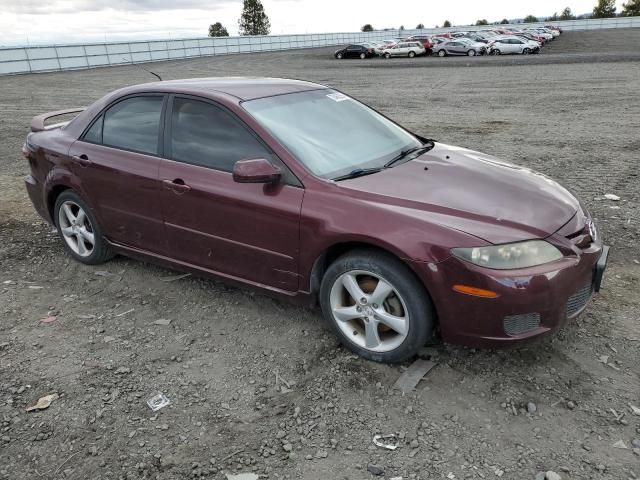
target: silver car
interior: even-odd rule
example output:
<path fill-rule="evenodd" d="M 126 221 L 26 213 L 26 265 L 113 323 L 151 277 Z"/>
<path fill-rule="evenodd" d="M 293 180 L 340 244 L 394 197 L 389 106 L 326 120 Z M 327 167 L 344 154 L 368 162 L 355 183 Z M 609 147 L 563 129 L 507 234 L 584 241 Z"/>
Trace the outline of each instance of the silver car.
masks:
<path fill-rule="evenodd" d="M 448 55 L 465 55 L 472 56 L 486 54 L 486 45 L 478 42 L 475 42 L 465 38 L 457 38 L 439 44 L 433 48 L 434 53 L 440 57 L 444 57 Z"/>
<path fill-rule="evenodd" d="M 401 42 L 391 47 L 384 50 L 383 54 L 385 58 L 390 58 L 393 56 L 397 56 L 408 57 L 412 58 L 418 55 L 424 55 L 426 52 L 426 50 L 422 44 L 418 42 Z"/>

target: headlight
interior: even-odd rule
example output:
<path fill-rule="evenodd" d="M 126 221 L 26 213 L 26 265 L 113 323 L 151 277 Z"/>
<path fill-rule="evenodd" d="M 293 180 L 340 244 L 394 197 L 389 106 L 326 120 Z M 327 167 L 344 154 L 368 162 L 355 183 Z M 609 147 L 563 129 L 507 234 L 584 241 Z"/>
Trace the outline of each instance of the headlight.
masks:
<path fill-rule="evenodd" d="M 469 248 L 456 248 L 452 249 L 452 253 L 457 257 L 477 265 L 493 269 L 515 269 L 531 267 L 551 262 L 560 259 L 563 255 L 557 248 L 545 241 L 541 240 L 532 240 L 523 242 L 492 246 Z"/>

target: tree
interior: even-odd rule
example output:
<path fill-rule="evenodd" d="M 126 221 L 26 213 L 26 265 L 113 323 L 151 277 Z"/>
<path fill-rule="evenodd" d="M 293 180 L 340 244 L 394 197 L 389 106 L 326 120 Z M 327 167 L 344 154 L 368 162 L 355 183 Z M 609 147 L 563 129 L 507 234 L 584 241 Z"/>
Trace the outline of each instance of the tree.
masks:
<path fill-rule="evenodd" d="M 630 0 L 626 3 L 622 3 L 623 9 L 620 15 L 625 16 L 640 16 L 640 0 Z"/>
<path fill-rule="evenodd" d="M 558 12 L 554 12 L 552 16 L 546 18 L 547 21 L 558 21 L 560 18 L 557 13 Z"/>
<path fill-rule="evenodd" d="M 509 20 L 505 18 L 499 22 L 501 23 L 499 24 L 509 24 Z"/>
<path fill-rule="evenodd" d="M 401 31 L 405 30 L 404 24 L 403 26 L 402 24 L 399 28 L 400 32 Z"/>
<path fill-rule="evenodd" d="M 524 23 L 534 23 L 538 22 L 538 18 L 532 15 L 527 15 L 523 20 Z"/>
<path fill-rule="evenodd" d="M 573 20 L 576 18 L 575 17 L 572 13 L 571 9 L 568 7 L 566 7 L 562 12 L 559 18 L 561 19 L 559 20 Z"/>
<path fill-rule="evenodd" d="M 451 22 L 449 20 L 445 20 L 445 22 L 443 24 L 443 28 L 450 28 L 451 26 Z"/>
<path fill-rule="evenodd" d="M 477 20 L 475 24 L 477 26 L 488 25 L 488 21 L 485 19 L 481 19 L 483 20 Z"/>
<path fill-rule="evenodd" d="M 208 36 L 211 37 L 224 37 L 229 36 L 228 32 L 224 26 L 219 22 L 217 22 L 209 26 L 209 31 Z"/>
<path fill-rule="evenodd" d="M 238 22 L 240 35 L 268 35 L 270 31 L 270 22 L 268 17 L 264 11 L 264 8 L 260 0 L 243 0 L 243 10 L 240 18 Z"/>
<path fill-rule="evenodd" d="M 423 29 L 425 28 L 424 25 L 425 24 L 419 23 L 416 27 L 416 29 Z"/>
<path fill-rule="evenodd" d="M 361 29 L 362 32 L 370 32 L 374 30 L 373 26 L 370 24 L 366 24 L 362 26 Z"/>
<path fill-rule="evenodd" d="M 594 8 L 592 18 L 606 18 L 615 17 L 616 6 L 615 5 L 615 0 L 598 0 L 597 4 Z"/>

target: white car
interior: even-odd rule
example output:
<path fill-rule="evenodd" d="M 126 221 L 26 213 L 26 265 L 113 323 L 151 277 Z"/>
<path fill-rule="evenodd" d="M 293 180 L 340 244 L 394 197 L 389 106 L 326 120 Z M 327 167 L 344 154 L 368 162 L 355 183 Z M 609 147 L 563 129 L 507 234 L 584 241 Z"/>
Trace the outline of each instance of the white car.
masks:
<path fill-rule="evenodd" d="M 555 37 L 550 33 L 541 29 L 528 29 L 524 31 L 527 32 L 531 32 L 535 34 L 544 38 L 548 41 L 553 39 Z"/>
<path fill-rule="evenodd" d="M 403 42 L 401 41 L 395 45 L 390 48 L 385 49 L 383 52 L 383 56 L 386 58 L 391 58 L 392 56 L 407 57 L 413 58 L 418 55 L 424 55 L 426 52 L 426 50 L 422 44 L 418 42 Z"/>
<path fill-rule="evenodd" d="M 510 54 L 523 54 L 538 53 L 541 47 L 536 42 L 513 36 L 497 37 L 494 42 L 489 45 L 489 53 L 493 55 Z"/>

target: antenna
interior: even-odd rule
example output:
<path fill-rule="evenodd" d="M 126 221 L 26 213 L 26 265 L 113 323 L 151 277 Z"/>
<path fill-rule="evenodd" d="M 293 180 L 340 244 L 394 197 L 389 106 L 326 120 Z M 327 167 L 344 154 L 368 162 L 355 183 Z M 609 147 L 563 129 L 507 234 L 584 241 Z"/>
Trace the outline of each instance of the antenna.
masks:
<path fill-rule="evenodd" d="M 131 59 L 131 65 L 135 66 L 148 73 L 153 75 L 160 81 L 162 81 L 162 78 L 157 74 L 152 71 L 149 70 L 136 63 L 134 63 Z M 130 61 L 123 57 L 122 58 L 123 60 L 128 61 Z"/>

